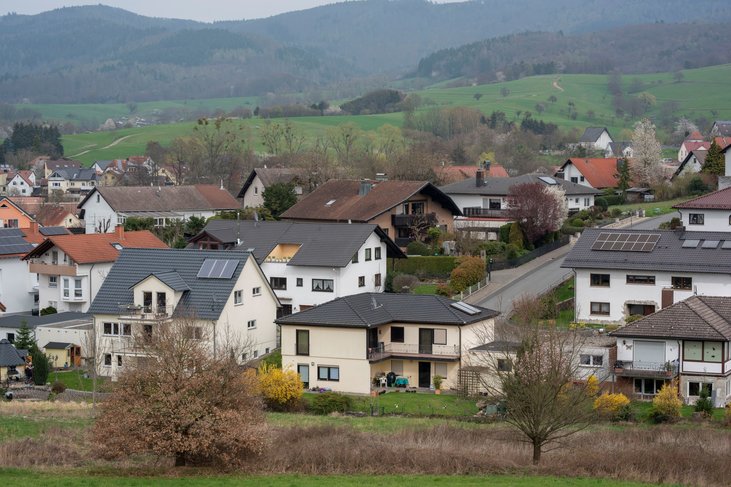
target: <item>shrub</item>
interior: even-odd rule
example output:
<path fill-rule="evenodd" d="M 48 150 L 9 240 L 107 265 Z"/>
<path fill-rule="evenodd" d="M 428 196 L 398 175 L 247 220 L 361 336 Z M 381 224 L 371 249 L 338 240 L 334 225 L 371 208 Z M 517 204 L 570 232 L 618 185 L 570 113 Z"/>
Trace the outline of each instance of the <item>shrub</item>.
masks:
<path fill-rule="evenodd" d="M 477 257 L 464 256 L 459 258 L 459 265 L 452 272 L 450 276 L 450 283 L 452 290 L 456 293 L 460 292 L 482 280 L 485 276 L 485 263 L 481 258 Z"/>
<path fill-rule="evenodd" d="M 650 414 L 650 418 L 656 423 L 671 422 L 675 421 L 680 417 L 682 402 L 679 398 L 674 384 L 665 384 L 660 391 L 655 397 L 652 402 L 652 408 Z"/>
<path fill-rule="evenodd" d="M 727 403 L 725 407 L 724 418 L 724 422 L 726 426 L 731 426 L 731 403 Z"/>
<path fill-rule="evenodd" d="M 506 258 L 509 260 L 517 259 L 520 255 L 520 251 L 518 247 L 513 244 L 508 244 L 506 248 Z"/>
<path fill-rule="evenodd" d="M 600 208 L 605 212 L 608 208 L 608 203 L 605 197 L 598 197 L 596 198 L 595 199 L 595 206 L 596 206 Z"/>
<path fill-rule="evenodd" d="M 586 391 L 588 395 L 594 397 L 599 393 L 600 387 L 600 383 L 598 378 L 593 374 L 586 380 Z"/>
<path fill-rule="evenodd" d="M 627 412 L 622 410 L 627 406 L 628 407 L 630 403 L 629 399 L 624 394 L 620 393 L 613 394 L 605 393 L 595 399 L 593 409 L 602 417 L 613 419 L 617 419 L 621 411 L 624 417 Z"/>
<path fill-rule="evenodd" d="M 484 243 L 480 245 L 480 250 L 484 250 L 487 255 L 498 255 L 504 253 L 506 249 L 507 245 L 506 243 L 499 241 L 490 241 Z"/>
<path fill-rule="evenodd" d="M 670 230 L 674 230 L 682 226 L 682 222 L 680 218 L 676 217 L 674 217 L 670 220 L 669 225 Z"/>
<path fill-rule="evenodd" d="M 620 205 L 624 203 L 624 198 L 620 195 L 606 195 L 602 197 L 607 203 L 610 206 Z"/>
<path fill-rule="evenodd" d="M 622 214 L 622 210 L 618 208 L 614 208 L 610 211 L 610 215 L 615 218 L 617 218 L 621 216 Z"/>
<path fill-rule="evenodd" d="M 392 287 L 394 292 L 399 293 L 408 293 L 412 292 L 415 287 L 419 284 L 419 279 L 415 276 L 408 274 L 397 274 L 393 279 Z"/>
<path fill-rule="evenodd" d="M 524 238 L 523 233 L 518 222 L 513 222 L 510 229 L 509 237 L 509 241 L 510 245 L 515 245 L 518 249 L 522 249 L 524 245 Z"/>
<path fill-rule="evenodd" d="M 50 364 L 47 356 L 35 346 L 31 353 L 33 368 L 33 380 L 35 385 L 45 385 L 48 379 L 50 368 Z"/>
<path fill-rule="evenodd" d="M 263 362 L 265 364 L 280 368 L 282 367 L 282 360 L 281 351 L 277 349 L 271 353 L 264 357 Z"/>
<path fill-rule="evenodd" d="M 407 255 L 428 256 L 431 254 L 429 247 L 423 243 L 419 241 L 411 241 L 407 246 Z"/>
<path fill-rule="evenodd" d="M 298 373 L 290 369 L 283 369 L 270 364 L 265 363 L 260 366 L 257 377 L 262 395 L 268 407 L 274 410 L 287 410 L 291 408 L 300 401 L 303 391 L 302 383 Z"/>
<path fill-rule="evenodd" d="M 58 313 L 56 308 L 52 306 L 48 306 L 48 307 L 41 309 L 39 314 L 42 316 Z"/>
<path fill-rule="evenodd" d="M 326 392 L 315 395 L 310 404 L 309 409 L 316 414 L 326 415 L 335 412 L 344 412 L 352 408 L 352 398 L 342 394 L 334 392 Z"/>
<path fill-rule="evenodd" d="M 709 397 L 707 389 L 703 387 L 700 392 L 699 398 L 695 404 L 695 411 L 703 414 L 704 416 L 709 417 L 713 414 L 713 405 L 712 401 Z"/>
<path fill-rule="evenodd" d="M 59 394 L 63 393 L 66 389 L 66 388 L 65 384 L 61 381 L 58 380 L 54 381 L 51 387 L 51 392 L 55 394 Z"/>
<path fill-rule="evenodd" d="M 457 265 L 457 258 L 450 256 L 417 256 L 406 259 L 394 259 L 393 264 L 395 273 L 401 273 L 412 274 L 422 278 L 426 277 L 431 278 L 447 278 L 451 272 Z"/>
<path fill-rule="evenodd" d="M 506 224 L 499 227 L 499 240 L 504 243 L 506 244 L 510 243 L 510 233 L 512 225 L 513 224 L 509 223 Z"/>
<path fill-rule="evenodd" d="M 628 324 L 636 321 L 643 318 L 643 316 L 641 315 L 630 315 L 625 319 L 625 323 Z"/>
<path fill-rule="evenodd" d="M 577 217 L 577 218 L 572 219 L 570 223 L 572 227 L 582 228 L 585 226 L 585 222 L 580 218 Z"/>
<path fill-rule="evenodd" d="M 447 297 L 451 297 L 453 295 L 452 290 L 450 286 L 442 283 L 441 283 L 437 285 L 437 287 L 435 292 L 438 296 L 439 295 Z"/>

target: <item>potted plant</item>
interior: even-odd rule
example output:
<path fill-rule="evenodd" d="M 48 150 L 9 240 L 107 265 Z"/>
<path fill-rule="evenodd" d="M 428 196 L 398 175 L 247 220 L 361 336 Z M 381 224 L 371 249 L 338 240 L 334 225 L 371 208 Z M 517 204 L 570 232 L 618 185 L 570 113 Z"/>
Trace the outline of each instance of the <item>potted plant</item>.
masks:
<path fill-rule="evenodd" d="M 435 390 L 435 394 L 441 394 L 441 386 L 444 379 L 443 377 L 439 375 L 435 375 L 432 380 Z"/>

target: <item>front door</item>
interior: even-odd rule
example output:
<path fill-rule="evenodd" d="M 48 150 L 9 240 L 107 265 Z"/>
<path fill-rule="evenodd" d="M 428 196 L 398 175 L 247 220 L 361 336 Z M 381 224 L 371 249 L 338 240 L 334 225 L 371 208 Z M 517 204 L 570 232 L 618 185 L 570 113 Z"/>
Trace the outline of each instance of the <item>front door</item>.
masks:
<path fill-rule="evenodd" d="M 297 369 L 304 388 L 307 389 L 309 388 L 309 366 L 306 364 L 298 364 Z"/>
<path fill-rule="evenodd" d="M 419 331 L 419 354 L 431 354 L 434 335 L 434 329 L 420 328 Z"/>
<path fill-rule="evenodd" d="M 431 362 L 418 362 L 418 386 L 421 388 L 429 388 L 431 384 Z"/>

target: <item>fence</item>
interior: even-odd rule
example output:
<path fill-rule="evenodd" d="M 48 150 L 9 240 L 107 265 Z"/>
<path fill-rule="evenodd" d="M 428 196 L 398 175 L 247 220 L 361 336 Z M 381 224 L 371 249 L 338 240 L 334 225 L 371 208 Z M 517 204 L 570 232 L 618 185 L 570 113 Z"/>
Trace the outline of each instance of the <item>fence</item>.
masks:
<path fill-rule="evenodd" d="M 491 271 L 495 271 L 515 268 L 562 247 L 569 244 L 570 240 L 570 236 L 562 236 L 560 239 L 542 246 L 518 258 L 504 261 L 493 262 L 491 266 Z"/>
<path fill-rule="evenodd" d="M 489 284 L 489 278 L 485 277 L 484 279 L 477 283 L 460 292 L 460 293 L 453 296 L 452 297 L 453 300 L 459 300 L 461 301 L 478 291 Z"/>

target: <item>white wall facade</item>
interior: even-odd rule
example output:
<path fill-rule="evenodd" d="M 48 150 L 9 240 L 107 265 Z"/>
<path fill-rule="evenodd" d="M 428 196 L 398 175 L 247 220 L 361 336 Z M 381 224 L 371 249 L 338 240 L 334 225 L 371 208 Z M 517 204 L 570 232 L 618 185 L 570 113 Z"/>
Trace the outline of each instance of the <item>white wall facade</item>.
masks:
<path fill-rule="evenodd" d="M 10 196 L 28 196 L 32 195 L 33 191 L 33 187 L 28 184 L 20 175 L 16 175 L 7 185 L 7 191 Z"/>
<path fill-rule="evenodd" d="M 672 277 L 692 277 L 692 290 L 673 289 L 673 303 L 683 300 L 695 294 L 713 296 L 731 295 L 731 276 L 723 274 L 713 274 L 678 272 L 656 272 L 643 270 L 633 271 L 621 270 L 575 269 L 576 280 L 575 289 L 575 311 L 576 321 L 599 323 L 616 323 L 624 320 L 627 316 L 627 305 L 654 305 L 656 311 L 660 309 L 662 301 L 661 297 L 663 289 L 672 287 Z M 655 284 L 627 284 L 627 275 L 655 276 Z M 591 286 L 590 274 L 610 274 L 610 286 Z M 591 302 L 610 304 L 609 315 L 591 313 Z"/>
<path fill-rule="evenodd" d="M 608 132 L 604 130 L 598 139 L 592 144 L 594 149 L 599 150 L 606 150 L 611 142 L 613 141 Z"/>
<path fill-rule="evenodd" d="M 88 323 L 79 323 L 81 324 L 69 325 L 65 324 L 57 325 L 44 325 L 36 327 L 35 332 L 35 336 L 39 347 L 44 347 L 47 343 L 52 342 L 71 343 L 81 347 L 81 357 L 88 357 L 89 348 L 92 344 L 91 339 L 92 326 Z"/>
<path fill-rule="evenodd" d="M 501 210 L 508 210 L 508 204 L 507 196 L 488 196 L 460 194 L 448 194 L 462 211 L 465 208 L 475 207 L 479 208 L 488 209 L 490 200 L 499 200 L 501 204 Z M 594 204 L 594 194 L 584 195 L 570 195 L 566 194 L 566 201 L 569 211 L 574 212 L 591 208 Z"/>
<path fill-rule="evenodd" d="M 38 278 L 36 274 L 30 273 L 27 262 L 22 260 L 19 256 L 0 259 L 0 301 L 6 308 L 6 313 L 14 313 L 27 312 L 37 307 L 35 303 L 35 295 L 37 294 L 38 282 Z"/>
<path fill-rule="evenodd" d="M 265 189 L 263 184 L 261 180 L 258 175 L 255 175 L 254 179 L 244 195 L 243 202 L 243 206 L 246 208 L 251 208 L 260 207 L 264 205 L 263 193 Z"/>
<path fill-rule="evenodd" d="M 96 230 L 101 228 L 102 232 L 106 229 L 106 233 L 112 233 L 119 222 L 117 213 L 112 208 L 101 195 L 97 192 L 88 199 L 81 208 L 84 210 L 84 218 L 86 233 L 100 233 Z"/>
<path fill-rule="evenodd" d="M 564 166 L 564 180 L 578 184 L 588 187 L 593 188 L 589 182 L 577 167 L 571 162 L 567 162 Z"/>
<path fill-rule="evenodd" d="M 679 212 L 681 216 L 682 225 L 684 226 L 686 231 L 721 232 L 731 232 L 731 211 L 727 210 L 695 209 L 680 209 Z M 695 223 L 691 224 L 691 215 L 703 215 L 703 224 Z M 694 217 L 694 221 L 698 223 L 698 217 Z"/>

